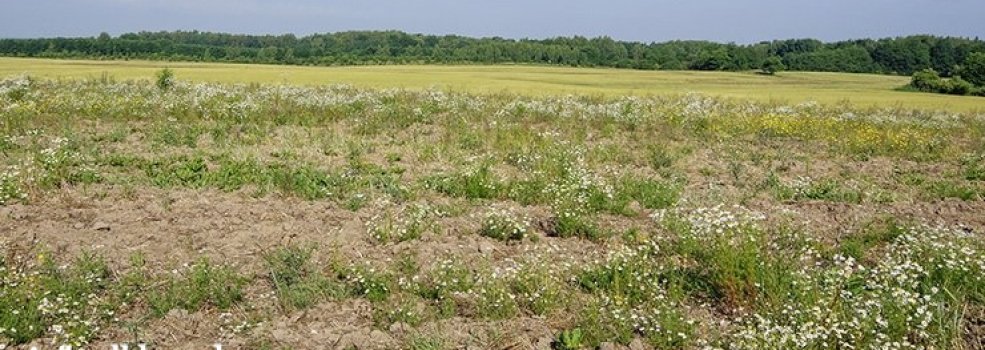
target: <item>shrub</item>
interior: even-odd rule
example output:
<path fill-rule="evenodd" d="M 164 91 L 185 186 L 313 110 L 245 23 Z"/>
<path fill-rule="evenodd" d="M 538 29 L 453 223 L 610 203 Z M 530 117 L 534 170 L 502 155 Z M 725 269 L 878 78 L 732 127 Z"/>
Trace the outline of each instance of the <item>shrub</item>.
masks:
<path fill-rule="evenodd" d="M 956 95 L 962 95 L 977 94 L 977 90 L 974 84 L 957 76 L 949 79 L 944 79 L 939 76 L 937 72 L 931 69 L 926 69 L 913 74 L 910 86 L 920 91 L 927 92 L 932 92 Z"/>
<path fill-rule="evenodd" d="M 914 88 L 920 91 L 931 92 L 938 92 L 941 82 L 941 78 L 935 70 L 931 69 L 924 69 L 913 74 L 910 85 Z"/>
<path fill-rule="evenodd" d="M 169 68 L 164 68 L 156 73 L 156 86 L 162 91 L 167 91 L 174 87 L 175 81 L 174 72 Z"/>
<path fill-rule="evenodd" d="M 945 93 L 955 95 L 967 95 L 972 93 L 976 88 L 969 82 L 964 80 L 960 77 L 954 77 L 949 80 L 947 85 L 942 88 L 946 88 Z"/>

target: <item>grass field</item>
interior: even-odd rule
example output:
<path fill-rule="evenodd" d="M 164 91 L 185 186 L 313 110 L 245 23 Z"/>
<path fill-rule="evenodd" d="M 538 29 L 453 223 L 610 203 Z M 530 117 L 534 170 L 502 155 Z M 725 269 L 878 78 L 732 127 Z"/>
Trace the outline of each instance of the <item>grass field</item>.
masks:
<path fill-rule="evenodd" d="M 478 93 L 514 93 L 531 95 L 586 94 L 611 96 L 665 94 L 696 92 L 720 96 L 795 104 L 806 101 L 815 101 L 828 104 L 848 102 L 863 107 L 890 107 L 938 109 L 962 112 L 985 112 L 985 98 L 965 97 L 894 91 L 910 82 L 908 77 L 859 74 L 788 72 L 771 77 L 753 73 L 674 71 L 645 71 L 610 69 L 567 68 L 535 66 L 375 66 L 353 67 L 312 67 L 135 61 L 91 61 L 0 58 L 0 77 L 25 73 L 35 76 L 53 78 L 97 78 L 105 74 L 118 79 L 144 79 L 153 76 L 154 72 L 166 66 L 174 69 L 181 80 L 232 83 L 280 83 L 310 85 L 349 84 L 360 87 L 424 89 L 431 88 Z"/>

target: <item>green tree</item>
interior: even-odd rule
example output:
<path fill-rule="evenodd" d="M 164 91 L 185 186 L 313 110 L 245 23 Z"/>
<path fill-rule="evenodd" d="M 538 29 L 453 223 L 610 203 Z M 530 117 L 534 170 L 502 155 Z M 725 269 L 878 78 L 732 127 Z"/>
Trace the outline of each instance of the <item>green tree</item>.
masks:
<path fill-rule="evenodd" d="M 970 83 L 980 87 L 985 87 L 985 52 L 977 52 L 969 55 L 965 60 L 961 76 Z"/>
<path fill-rule="evenodd" d="M 769 75 L 773 75 L 778 72 L 786 69 L 780 57 L 776 56 L 771 56 L 764 61 L 761 67 L 761 73 Z"/>
<path fill-rule="evenodd" d="M 722 49 L 710 51 L 703 51 L 699 57 L 691 66 L 692 69 L 709 71 L 720 70 L 725 70 L 730 62 L 730 58 L 726 50 Z"/>

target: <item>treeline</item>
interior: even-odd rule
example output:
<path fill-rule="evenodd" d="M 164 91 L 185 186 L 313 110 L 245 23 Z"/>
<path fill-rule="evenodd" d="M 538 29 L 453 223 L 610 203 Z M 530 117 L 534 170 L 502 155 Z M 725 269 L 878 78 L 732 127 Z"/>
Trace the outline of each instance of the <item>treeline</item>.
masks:
<path fill-rule="evenodd" d="M 882 39 L 867 39 L 826 43 L 812 39 L 781 40 L 747 45 L 701 41 L 674 41 L 659 43 L 624 42 L 608 38 L 562 37 L 542 40 L 491 38 L 473 38 L 451 35 L 440 36 L 404 33 L 396 31 L 361 31 L 311 35 L 299 38 L 293 35 L 242 35 L 192 31 L 127 33 L 114 38 L 106 34 L 88 38 L 0 39 L 0 55 L 24 57 L 170 60 L 308 65 L 353 65 L 431 63 L 449 64 L 456 63 L 482 64 L 505 63 L 546 64 L 567 66 L 683 70 L 741 70 L 760 69 L 767 60 L 778 58 L 788 70 L 899 74 L 908 75 L 928 68 L 948 77 L 960 70 L 960 65 L 972 52 L 985 52 L 985 42 L 978 39 L 928 36 L 924 35 Z"/>

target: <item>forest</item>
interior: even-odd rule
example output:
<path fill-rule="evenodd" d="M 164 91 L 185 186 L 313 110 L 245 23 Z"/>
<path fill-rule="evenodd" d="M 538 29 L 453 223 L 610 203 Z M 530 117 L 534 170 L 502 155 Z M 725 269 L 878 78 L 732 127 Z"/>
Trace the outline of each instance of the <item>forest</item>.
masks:
<path fill-rule="evenodd" d="M 653 70 L 716 70 L 739 71 L 763 68 L 765 62 L 780 63 L 788 70 L 910 75 L 925 69 L 932 69 L 943 77 L 959 76 L 963 64 L 972 53 L 985 52 L 985 42 L 977 38 L 942 37 L 923 35 L 878 39 L 862 39 L 826 43 L 815 39 L 797 39 L 766 41 L 753 44 L 719 43 L 707 41 L 672 41 L 657 43 L 618 41 L 608 37 L 587 38 L 579 36 L 542 39 L 473 38 L 454 35 L 439 36 L 389 31 L 357 31 L 317 34 L 300 37 L 293 35 L 247 35 L 192 31 L 126 33 L 115 37 L 105 33 L 95 37 L 19 39 L 0 39 L 0 56 L 22 57 L 106 59 L 131 59 L 309 65 L 452 64 L 537 64 L 582 67 L 605 67 Z"/>

